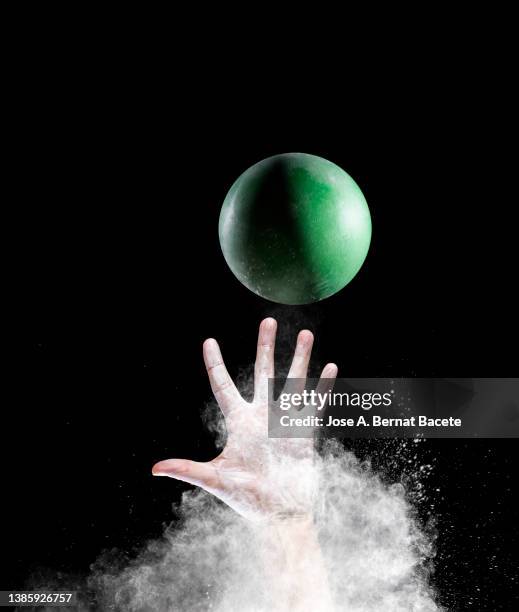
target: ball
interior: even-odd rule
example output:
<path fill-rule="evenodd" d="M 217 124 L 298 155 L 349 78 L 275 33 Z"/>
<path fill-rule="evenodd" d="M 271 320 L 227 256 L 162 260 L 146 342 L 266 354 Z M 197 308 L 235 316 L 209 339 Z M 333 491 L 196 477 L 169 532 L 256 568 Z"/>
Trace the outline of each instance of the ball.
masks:
<path fill-rule="evenodd" d="M 290 305 L 308 304 L 330 297 L 346 286 L 359 271 L 367 255 L 371 238 L 371 218 L 367 203 L 358 185 L 343 169 L 321 157 L 300 153 L 288 153 L 269 157 L 248 168 L 233 184 L 224 201 L 219 218 L 219 238 L 224 257 L 231 270 L 241 283 L 258 295 L 274 302 Z"/>

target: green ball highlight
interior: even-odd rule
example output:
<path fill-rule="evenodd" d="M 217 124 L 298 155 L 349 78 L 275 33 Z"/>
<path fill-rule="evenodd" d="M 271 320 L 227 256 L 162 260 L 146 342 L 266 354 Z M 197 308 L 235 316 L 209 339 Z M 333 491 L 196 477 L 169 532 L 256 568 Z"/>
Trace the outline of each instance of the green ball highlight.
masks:
<path fill-rule="evenodd" d="M 299 305 L 320 301 L 338 292 L 350 282 L 360 269 L 367 255 L 371 238 L 371 217 L 365 198 L 354 180 L 340 167 L 321 157 L 300 153 L 288 153 L 270 157 L 251 166 L 234 182 L 224 201 L 219 218 L 219 239 L 226 262 L 239 281 L 259 296 L 280 304 Z"/>

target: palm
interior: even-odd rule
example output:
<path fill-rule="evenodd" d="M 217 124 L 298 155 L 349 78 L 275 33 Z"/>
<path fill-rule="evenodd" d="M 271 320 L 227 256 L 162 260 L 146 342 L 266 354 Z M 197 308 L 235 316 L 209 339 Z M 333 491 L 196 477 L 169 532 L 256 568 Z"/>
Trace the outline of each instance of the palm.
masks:
<path fill-rule="evenodd" d="M 312 477 L 313 441 L 306 439 L 270 439 L 267 434 L 268 400 L 268 379 L 274 377 L 274 351 L 276 332 L 276 322 L 272 319 L 265 319 L 260 326 L 256 361 L 254 398 L 252 402 L 244 401 L 226 370 L 217 342 L 211 339 L 204 342 L 204 359 L 213 392 L 224 415 L 228 434 L 227 443 L 221 454 L 210 462 L 203 463 L 177 459 L 162 461 L 154 466 L 153 473 L 157 475 L 165 475 L 200 486 L 222 500 L 242 515 L 252 520 L 305 513 L 309 511 L 316 483 Z M 306 378 L 313 340 L 311 332 L 301 331 L 288 377 L 302 379 Z M 336 365 L 328 364 L 323 371 L 322 379 L 333 380 L 337 373 Z"/>

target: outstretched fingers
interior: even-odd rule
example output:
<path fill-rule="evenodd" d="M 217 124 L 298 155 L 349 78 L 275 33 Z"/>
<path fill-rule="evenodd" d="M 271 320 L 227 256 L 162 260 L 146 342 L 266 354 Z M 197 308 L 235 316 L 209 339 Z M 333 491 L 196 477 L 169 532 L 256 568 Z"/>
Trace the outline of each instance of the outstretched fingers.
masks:
<path fill-rule="evenodd" d="M 266 318 L 261 323 L 259 329 L 255 369 L 254 401 L 263 401 L 268 399 L 268 379 L 274 377 L 274 356 L 277 327 L 277 323 L 275 319 L 271 318 Z"/>
<path fill-rule="evenodd" d="M 224 363 L 218 343 L 213 339 L 207 339 L 203 345 L 203 353 L 204 361 L 213 393 L 224 415 L 228 414 L 236 403 L 240 401 L 241 397 L 228 372 Z"/>

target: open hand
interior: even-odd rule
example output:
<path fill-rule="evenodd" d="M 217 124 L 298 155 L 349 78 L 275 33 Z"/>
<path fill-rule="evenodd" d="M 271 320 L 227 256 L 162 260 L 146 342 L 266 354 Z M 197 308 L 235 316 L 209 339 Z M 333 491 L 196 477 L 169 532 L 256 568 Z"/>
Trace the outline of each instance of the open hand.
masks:
<path fill-rule="evenodd" d="M 263 520 L 310 515 L 316 489 L 316 472 L 313 468 L 313 439 L 276 439 L 268 437 L 268 379 L 274 377 L 274 354 L 277 324 L 273 318 L 267 318 L 260 324 L 254 375 L 254 398 L 252 402 L 244 401 L 227 371 L 217 342 L 213 339 L 205 340 L 203 347 L 204 359 L 213 393 L 224 416 L 228 434 L 226 446 L 218 457 L 208 462 L 199 462 L 182 459 L 168 459 L 153 465 L 153 475 L 167 476 L 199 486 L 219 498 L 243 516 L 251 520 Z M 299 333 L 295 351 L 288 378 L 306 379 L 313 342 L 313 334 L 306 329 Z M 333 382 L 337 374 L 337 367 L 329 362 L 322 371 L 321 381 Z"/>

